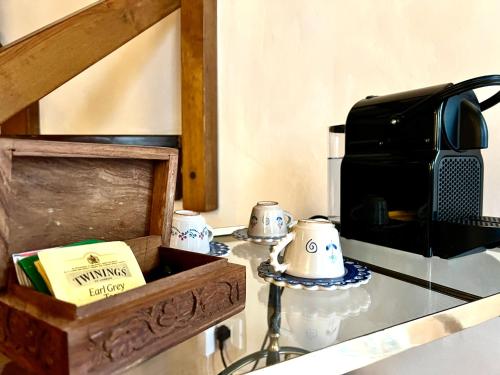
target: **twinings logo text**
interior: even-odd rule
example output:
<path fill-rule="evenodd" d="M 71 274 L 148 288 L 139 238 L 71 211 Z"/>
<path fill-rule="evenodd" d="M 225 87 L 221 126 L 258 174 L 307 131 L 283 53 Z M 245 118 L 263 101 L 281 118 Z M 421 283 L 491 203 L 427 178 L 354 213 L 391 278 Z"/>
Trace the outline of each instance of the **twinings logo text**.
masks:
<path fill-rule="evenodd" d="M 71 274 L 70 277 L 73 282 L 74 283 L 79 286 L 84 286 L 90 283 L 99 282 L 107 280 L 111 280 L 115 278 L 130 277 L 130 272 L 127 266 L 122 266 L 120 267 L 106 267 L 84 271 L 85 272 L 76 272 Z"/>

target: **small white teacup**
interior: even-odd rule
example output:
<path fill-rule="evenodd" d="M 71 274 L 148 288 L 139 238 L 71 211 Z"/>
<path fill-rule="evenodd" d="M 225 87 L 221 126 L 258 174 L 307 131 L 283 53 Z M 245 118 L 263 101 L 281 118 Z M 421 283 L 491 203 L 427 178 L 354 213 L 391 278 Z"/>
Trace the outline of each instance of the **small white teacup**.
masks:
<path fill-rule="evenodd" d="M 294 276 L 306 278 L 335 278 L 343 276 L 345 272 L 338 232 L 332 223 L 328 221 L 316 220 L 299 220 L 291 232 L 274 246 L 270 255 L 270 263 L 274 268 L 276 272 L 285 272 Z M 284 250 L 283 264 L 278 261 L 278 254 Z"/>
<path fill-rule="evenodd" d="M 248 227 L 248 237 L 268 239 L 271 238 L 283 238 L 288 232 L 290 227 L 294 225 L 295 222 L 291 214 L 285 211 L 279 206 L 277 202 L 271 201 L 260 201 L 253 207 Z"/>
<path fill-rule="evenodd" d="M 194 211 L 184 210 L 179 210 L 174 212 L 172 222 L 172 226 L 170 242 L 170 247 L 178 249 L 191 251 L 206 254 L 210 252 L 210 242 L 213 238 L 213 230 L 205 221 L 205 220 L 200 213 Z"/>

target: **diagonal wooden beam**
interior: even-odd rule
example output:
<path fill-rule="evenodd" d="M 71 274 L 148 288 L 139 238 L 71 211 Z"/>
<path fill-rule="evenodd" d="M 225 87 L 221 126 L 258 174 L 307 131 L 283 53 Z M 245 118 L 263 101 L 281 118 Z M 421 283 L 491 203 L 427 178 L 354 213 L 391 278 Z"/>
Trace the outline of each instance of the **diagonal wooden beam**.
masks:
<path fill-rule="evenodd" d="M 208 211 L 215 210 L 218 205 L 217 160 L 217 0 L 182 0 L 181 11 L 181 48 L 182 70 L 182 137 L 183 159 L 182 165 L 183 175 L 183 202 L 184 208 L 198 211 Z"/>
<path fill-rule="evenodd" d="M 0 128 L 0 135 L 4 136 L 7 135 L 40 135 L 40 124 L 39 105 L 38 101 L 22 110 L 13 116 L 3 123 Z"/>
<path fill-rule="evenodd" d="M 0 49 L 0 124 L 30 104 L 35 102 L 124 44 L 180 7 L 180 0 L 102 0 L 94 4 L 31 34 L 26 37 Z"/>
<path fill-rule="evenodd" d="M 0 135 L 36 135 L 40 134 L 39 102 L 35 102 L 29 106 L 19 112 L 13 116 L 3 123 L 0 129 Z M 0 42 L 0 48 L 3 46 Z"/>

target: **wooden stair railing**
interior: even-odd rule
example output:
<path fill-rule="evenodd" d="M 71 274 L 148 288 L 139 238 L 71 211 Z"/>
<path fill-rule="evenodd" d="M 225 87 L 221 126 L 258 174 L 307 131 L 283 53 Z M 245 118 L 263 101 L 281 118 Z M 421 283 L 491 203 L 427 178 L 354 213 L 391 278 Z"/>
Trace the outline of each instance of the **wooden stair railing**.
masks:
<path fill-rule="evenodd" d="M 0 124 L 19 111 L 48 94 L 61 85 L 80 73 L 180 7 L 180 0 L 143 0 L 139 1 L 121 0 L 104 0 L 68 16 L 29 35 L 0 49 Z"/>
<path fill-rule="evenodd" d="M 183 202 L 185 208 L 200 211 L 201 206 L 206 211 L 215 210 L 218 205 L 218 191 L 217 128 L 217 0 L 183 0 L 181 11 L 182 104 L 183 192 Z"/>
<path fill-rule="evenodd" d="M 216 18 L 217 0 L 101 0 L 0 49 L 0 125 L 80 73 L 182 6 L 181 13 L 182 98 L 183 142 L 184 208 L 200 211 L 217 209 L 217 131 Z"/>
<path fill-rule="evenodd" d="M 39 101 L 33 103 L 26 108 L 20 111 L 1 124 L 0 131 L 0 135 L 35 135 L 40 134 Z M 3 46 L 0 42 L 0 48 Z"/>
<path fill-rule="evenodd" d="M 0 130 L 0 136 L 36 135 L 40 134 L 40 126 L 39 105 L 38 101 L 25 108 L 10 118 L 1 125 Z"/>

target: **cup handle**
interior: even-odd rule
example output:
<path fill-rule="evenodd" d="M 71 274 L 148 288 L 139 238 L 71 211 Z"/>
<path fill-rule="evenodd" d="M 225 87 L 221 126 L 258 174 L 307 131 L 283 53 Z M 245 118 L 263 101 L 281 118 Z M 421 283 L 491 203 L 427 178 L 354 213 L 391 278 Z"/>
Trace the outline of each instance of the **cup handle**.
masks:
<path fill-rule="evenodd" d="M 295 233 L 291 232 L 293 233 L 289 233 L 275 245 L 272 246 L 272 250 L 270 254 L 270 265 L 274 268 L 275 272 L 282 272 L 286 271 L 288 265 L 283 263 L 279 263 L 278 256 L 285 248 L 295 237 Z"/>
<path fill-rule="evenodd" d="M 283 212 L 286 219 L 286 224 L 289 229 L 296 225 L 298 221 L 294 219 L 291 213 L 287 211 L 285 211 Z"/>
<path fill-rule="evenodd" d="M 214 230 L 213 229 L 210 225 L 206 224 L 206 228 L 208 232 L 208 242 L 211 242 L 212 241 L 214 236 L 213 233 Z"/>

